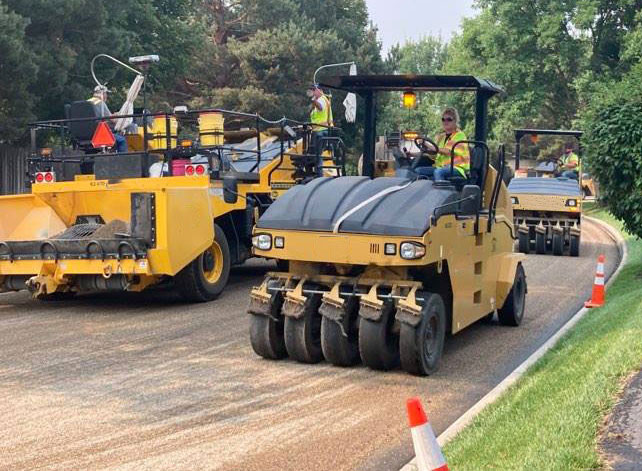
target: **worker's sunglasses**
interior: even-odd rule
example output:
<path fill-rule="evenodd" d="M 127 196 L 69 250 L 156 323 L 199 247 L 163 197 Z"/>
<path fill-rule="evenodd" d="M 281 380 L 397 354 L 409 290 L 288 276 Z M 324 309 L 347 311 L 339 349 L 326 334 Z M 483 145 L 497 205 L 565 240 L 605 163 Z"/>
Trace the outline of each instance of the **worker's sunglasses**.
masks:
<path fill-rule="evenodd" d="M 453 120 L 453 118 L 449 117 L 442 117 L 442 122 L 452 122 Z"/>

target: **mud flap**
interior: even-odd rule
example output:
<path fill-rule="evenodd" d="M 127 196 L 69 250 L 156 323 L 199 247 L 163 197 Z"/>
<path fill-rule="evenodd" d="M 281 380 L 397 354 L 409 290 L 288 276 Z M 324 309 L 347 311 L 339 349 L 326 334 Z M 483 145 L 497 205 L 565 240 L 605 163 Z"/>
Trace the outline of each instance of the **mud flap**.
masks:
<path fill-rule="evenodd" d="M 421 314 L 422 308 L 418 303 L 416 298 L 417 286 L 413 286 L 405 299 L 400 300 L 397 306 L 396 319 L 399 321 L 409 325 L 415 328 L 421 321 Z"/>
<path fill-rule="evenodd" d="M 305 312 L 305 306 L 306 298 L 303 293 L 303 289 L 306 279 L 304 278 L 298 282 L 296 287 L 292 291 L 288 291 L 285 297 L 282 309 L 282 314 L 287 317 L 290 317 L 294 319 L 298 319 L 302 318 Z"/>
<path fill-rule="evenodd" d="M 361 297 L 360 304 L 359 316 L 365 319 L 377 322 L 381 319 L 384 303 L 377 297 L 378 284 L 374 284 L 370 289 L 367 295 Z"/>

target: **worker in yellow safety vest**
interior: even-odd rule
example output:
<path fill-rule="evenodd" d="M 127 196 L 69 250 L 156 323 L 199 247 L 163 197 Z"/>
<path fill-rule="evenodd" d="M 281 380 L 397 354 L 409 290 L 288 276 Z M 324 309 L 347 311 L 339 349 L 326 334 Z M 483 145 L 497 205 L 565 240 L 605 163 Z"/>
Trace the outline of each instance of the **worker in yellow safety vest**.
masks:
<path fill-rule="evenodd" d="M 459 128 L 459 115 L 456 109 L 451 107 L 444 109 L 441 116 L 443 131 L 435 137 L 435 143 L 439 146 L 438 153 L 435 157 L 435 161 L 434 180 L 446 180 L 451 174 L 466 177 L 470 169 L 470 150 L 468 144 L 460 144 L 455 147 L 454 157 L 453 161 L 454 171 L 451 167 L 451 156 L 452 150 L 456 143 L 467 139 L 466 135 Z"/>
<path fill-rule="evenodd" d="M 562 173 L 561 176 L 571 179 L 579 179 L 579 173 L 581 170 L 581 165 L 579 157 L 573 150 L 573 146 L 569 144 L 566 148 L 564 155 L 560 158 L 560 165 Z"/>
<path fill-rule="evenodd" d="M 113 115 L 106 104 L 109 91 L 105 85 L 97 85 L 94 89 L 93 96 L 86 101 L 90 102 L 96 109 L 98 117 L 107 117 Z M 116 152 L 121 153 L 126 153 L 128 150 L 126 138 L 121 134 L 114 132 Z M 109 122 L 113 132 L 113 123 L 116 121 L 113 120 Z"/>
<path fill-rule="evenodd" d="M 312 140 L 315 150 L 318 154 L 317 165 L 317 176 L 322 176 L 323 172 L 322 141 L 322 139 L 329 135 L 329 129 L 334 125 L 330 98 L 324 94 L 322 89 L 318 85 L 314 84 L 309 87 L 306 95 L 311 99 L 310 116 L 310 121 L 312 125 Z"/>

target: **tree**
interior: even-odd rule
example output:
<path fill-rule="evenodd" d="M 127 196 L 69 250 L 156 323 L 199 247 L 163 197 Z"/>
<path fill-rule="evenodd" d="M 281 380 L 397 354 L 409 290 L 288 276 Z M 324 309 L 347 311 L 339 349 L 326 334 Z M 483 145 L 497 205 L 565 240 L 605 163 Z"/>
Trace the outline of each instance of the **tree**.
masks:
<path fill-rule="evenodd" d="M 446 98 L 444 94 L 419 94 L 416 109 L 406 110 L 401 105 L 401 93 L 391 93 L 381 96 L 378 131 L 381 135 L 386 132 L 405 130 L 409 130 L 426 133 L 432 138 L 441 127 L 439 121 L 441 110 L 446 103 Z M 386 72 L 394 74 L 414 74 L 427 75 L 440 73 L 448 57 L 448 48 L 446 42 L 439 37 L 426 36 L 420 40 L 393 46 L 388 53 L 385 64 Z"/>
<path fill-rule="evenodd" d="M 642 100 L 638 96 L 627 102 L 619 102 L 600 107 L 587 122 L 586 146 L 592 172 L 600 184 L 600 198 L 614 216 L 623 221 L 626 230 L 642 238 Z M 642 73 L 637 78 L 642 78 Z"/>
<path fill-rule="evenodd" d="M 32 78 L 25 81 L 31 99 L 26 110 L 41 119 L 61 118 L 64 104 L 74 100 L 88 98 L 95 84 L 90 73 L 90 60 L 99 53 L 107 53 L 121 59 L 138 54 L 159 53 L 163 61 L 153 70 L 152 85 L 157 103 L 168 102 L 176 82 L 186 75 L 203 30 L 195 15 L 195 0 L 122 0 L 118 2 L 106 2 L 91 0 L 3 0 L 10 13 L 18 19 L 17 26 L 24 22 L 24 47 L 36 66 L 31 69 Z M 100 62 L 97 75 L 109 81 L 109 86 L 117 92 L 114 102 L 122 99 L 131 79 L 131 74 L 106 62 Z M 2 30 L 0 38 L 7 34 Z"/>
<path fill-rule="evenodd" d="M 23 128 L 26 122 L 33 117 L 30 111 L 33 103 L 33 98 L 29 92 L 29 87 L 37 69 L 33 61 L 33 57 L 25 43 L 25 30 L 28 24 L 27 20 L 12 12 L 0 2 L 0 76 L 5 78 L 0 84 L 0 142 L 17 138 L 24 132 Z"/>

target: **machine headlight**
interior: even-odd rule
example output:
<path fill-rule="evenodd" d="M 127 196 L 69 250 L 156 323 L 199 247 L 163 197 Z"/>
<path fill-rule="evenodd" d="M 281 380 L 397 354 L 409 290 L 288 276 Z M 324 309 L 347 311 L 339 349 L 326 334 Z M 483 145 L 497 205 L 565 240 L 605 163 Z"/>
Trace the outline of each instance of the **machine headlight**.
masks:
<path fill-rule="evenodd" d="M 408 260 L 412 260 L 420 258 L 424 256 L 426 252 L 425 246 L 419 243 L 415 242 L 403 242 L 400 246 L 400 254 L 401 258 Z"/>
<path fill-rule="evenodd" d="M 266 251 L 271 249 L 272 245 L 272 236 L 269 234 L 258 234 L 252 238 L 252 243 L 255 248 L 261 250 Z"/>
<path fill-rule="evenodd" d="M 280 236 L 278 236 L 274 238 L 274 244 L 275 248 L 282 249 L 284 248 L 284 237 Z"/>
<path fill-rule="evenodd" d="M 519 201 L 517 197 L 513 196 L 512 195 L 511 200 L 512 204 L 519 204 Z"/>
<path fill-rule="evenodd" d="M 576 199 L 568 199 L 566 202 L 566 206 L 575 207 L 577 207 L 577 203 L 578 204 Z"/>
<path fill-rule="evenodd" d="M 396 255 L 396 244 L 394 243 L 385 243 L 384 247 L 384 251 L 385 255 L 392 255 L 392 256 Z"/>

